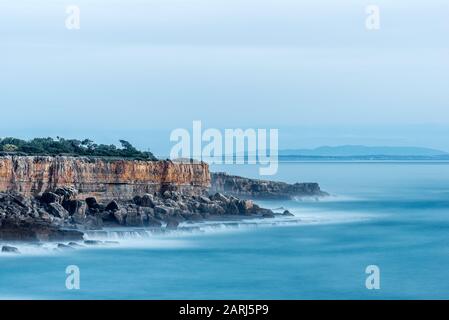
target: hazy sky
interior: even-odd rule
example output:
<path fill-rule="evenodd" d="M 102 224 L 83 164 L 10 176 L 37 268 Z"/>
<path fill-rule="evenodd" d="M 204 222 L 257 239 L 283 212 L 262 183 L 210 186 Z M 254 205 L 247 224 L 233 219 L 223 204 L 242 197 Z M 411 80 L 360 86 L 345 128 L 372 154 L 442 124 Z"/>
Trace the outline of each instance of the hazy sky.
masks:
<path fill-rule="evenodd" d="M 120 137 L 163 154 L 170 148 L 169 132 L 178 127 L 190 128 L 193 120 L 202 120 L 205 127 L 230 128 L 279 128 L 281 148 L 312 147 L 324 144 L 413 145 L 449 149 L 449 0 L 416 1 L 412 0 L 367 1 L 357 0 L 336 1 L 332 0 L 150 0 L 146 1 L 78 0 L 68 1 L 0 0 L 0 136 L 32 137 L 37 136 L 91 137 L 101 142 L 112 143 Z M 365 28 L 366 5 L 379 5 L 381 30 L 370 31 Z M 66 30 L 66 5 L 78 5 L 81 11 L 81 30 Z"/>

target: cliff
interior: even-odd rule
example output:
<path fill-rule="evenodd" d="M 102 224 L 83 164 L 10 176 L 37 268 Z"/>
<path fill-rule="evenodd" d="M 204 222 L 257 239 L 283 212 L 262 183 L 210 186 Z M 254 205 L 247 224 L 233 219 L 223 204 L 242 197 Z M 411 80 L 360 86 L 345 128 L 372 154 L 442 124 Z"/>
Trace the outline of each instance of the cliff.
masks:
<path fill-rule="evenodd" d="M 290 184 L 281 182 L 253 179 L 237 176 L 229 175 L 225 173 L 211 173 L 211 184 L 210 193 L 217 192 L 248 199 L 290 199 L 300 197 L 316 197 L 329 195 L 327 193 L 321 190 L 318 183 L 300 183 Z"/>
<path fill-rule="evenodd" d="M 99 230 L 104 226 L 121 226 L 175 229 L 182 221 L 199 221 L 211 217 L 242 216 L 246 217 L 273 218 L 276 214 L 272 210 L 262 208 L 249 199 L 279 199 L 306 196 L 319 196 L 326 195 L 316 183 L 302 183 L 290 184 L 278 182 L 251 179 L 219 173 L 210 174 L 208 165 L 204 163 L 175 163 L 171 161 L 109 160 L 98 158 L 55 156 L 11 156 L 0 156 L 0 240 L 52 241 L 57 240 L 81 240 L 84 234 L 76 230 Z M 287 211 L 281 215 L 292 215 Z"/>
<path fill-rule="evenodd" d="M 189 164 L 166 161 L 109 160 L 95 158 L 58 156 L 54 157 L 44 156 L 1 156 L 0 161 L 0 192 L 9 191 L 17 192 L 25 196 L 37 196 L 48 190 L 53 190 L 59 187 L 73 187 L 79 191 L 78 197 L 82 199 L 89 197 L 94 197 L 100 200 L 115 199 L 126 200 L 131 199 L 135 196 L 141 194 L 159 192 L 167 190 L 175 190 L 187 194 L 201 194 L 210 186 L 210 177 L 208 165 L 204 163 L 195 163 Z"/>

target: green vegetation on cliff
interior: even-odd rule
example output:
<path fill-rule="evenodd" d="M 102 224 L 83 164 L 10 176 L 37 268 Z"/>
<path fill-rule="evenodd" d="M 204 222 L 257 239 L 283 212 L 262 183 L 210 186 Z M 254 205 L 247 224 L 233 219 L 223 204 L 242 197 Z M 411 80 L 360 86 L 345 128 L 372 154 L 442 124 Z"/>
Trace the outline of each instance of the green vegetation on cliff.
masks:
<path fill-rule="evenodd" d="M 52 156 L 61 155 L 76 156 L 99 157 L 124 158 L 129 159 L 154 161 L 158 159 L 150 152 L 140 151 L 135 148 L 128 141 L 120 140 L 121 148 L 111 145 L 97 144 L 90 140 L 86 139 L 85 140 L 67 139 L 57 137 L 57 139 L 50 138 L 37 138 L 27 141 L 10 137 L 0 138 L 0 153 L 7 154 L 34 155 L 45 155 Z"/>

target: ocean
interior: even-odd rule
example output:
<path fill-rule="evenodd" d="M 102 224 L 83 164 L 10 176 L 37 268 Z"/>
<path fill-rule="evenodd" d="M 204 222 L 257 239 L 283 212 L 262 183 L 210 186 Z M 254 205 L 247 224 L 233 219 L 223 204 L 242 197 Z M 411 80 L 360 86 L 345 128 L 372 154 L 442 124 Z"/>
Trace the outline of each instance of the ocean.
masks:
<path fill-rule="evenodd" d="M 27 244 L 17 245 L 21 251 L 20 255 L 0 253 L 0 298 L 5 299 L 445 299 L 449 298 L 449 165 L 445 162 L 300 162 L 280 164 L 278 174 L 268 179 L 290 182 L 319 182 L 322 189 L 332 194 L 329 198 L 280 201 L 257 201 L 263 206 L 280 211 L 289 209 L 295 216 L 271 219 L 200 223 L 185 225 L 178 231 L 151 235 L 143 230 L 108 230 L 107 235 L 91 233 L 88 238 L 119 241 L 108 245 L 82 248 L 72 251 L 56 251 L 53 244 L 34 246 Z M 257 178 L 257 167 L 246 165 L 212 166 L 213 170 Z M 80 269 L 80 290 L 66 289 L 66 268 L 72 264 Z M 380 289 L 368 290 L 365 284 L 368 275 L 365 271 L 370 264 L 379 267 Z"/>

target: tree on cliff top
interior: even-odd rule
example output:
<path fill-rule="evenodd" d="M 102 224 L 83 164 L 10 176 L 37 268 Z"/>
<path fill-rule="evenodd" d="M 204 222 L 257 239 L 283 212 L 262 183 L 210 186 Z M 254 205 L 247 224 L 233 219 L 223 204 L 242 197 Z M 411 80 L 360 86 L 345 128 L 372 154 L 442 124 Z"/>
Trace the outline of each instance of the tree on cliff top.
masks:
<path fill-rule="evenodd" d="M 52 156 L 59 155 L 85 156 L 98 157 L 103 157 L 120 158 L 155 161 L 157 159 L 151 152 L 139 151 L 128 142 L 124 140 L 120 140 L 122 148 L 118 148 L 114 145 L 95 144 L 92 140 L 86 139 L 82 141 L 74 139 L 66 139 L 57 137 L 57 139 L 49 138 L 37 138 L 27 141 L 10 137 L 0 139 L 0 151 L 3 150 L 4 152 L 31 155 L 48 155 Z"/>
<path fill-rule="evenodd" d="M 3 151 L 8 152 L 14 152 L 18 150 L 18 147 L 14 145 L 10 144 L 6 144 L 4 145 L 3 146 Z"/>

